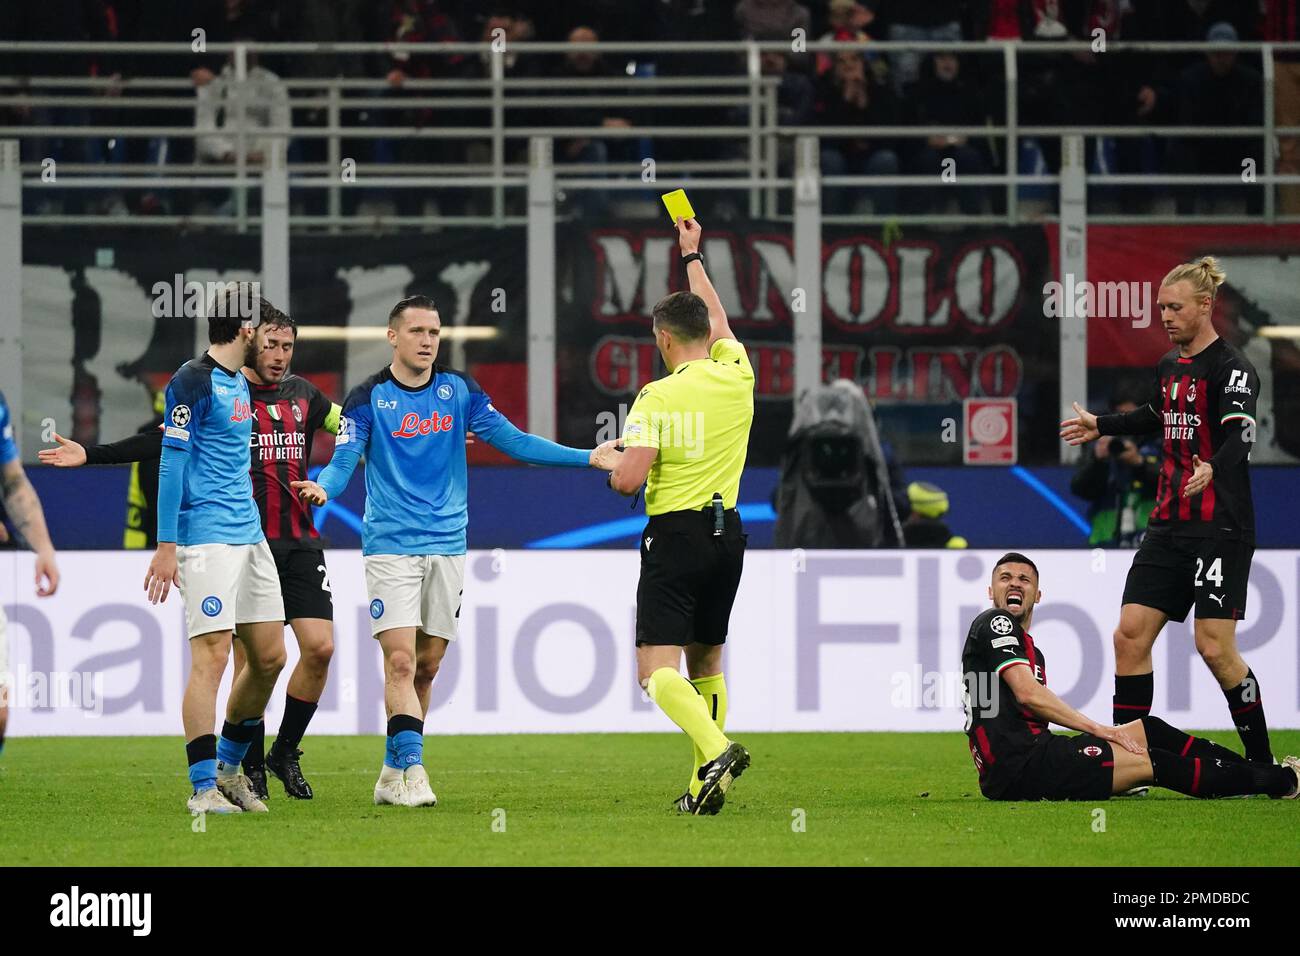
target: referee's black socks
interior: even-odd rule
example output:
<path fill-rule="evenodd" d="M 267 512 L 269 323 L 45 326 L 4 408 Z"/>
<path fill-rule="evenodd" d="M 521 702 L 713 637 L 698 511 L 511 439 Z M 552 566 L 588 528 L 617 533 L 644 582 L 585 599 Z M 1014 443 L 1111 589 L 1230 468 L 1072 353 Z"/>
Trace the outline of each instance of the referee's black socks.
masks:
<path fill-rule="evenodd" d="M 1147 716 L 1151 711 L 1154 692 L 1154 673 L 1133 675 L 1115 676 L 1115 691 L 1113 699 L 1113 723 L 1118 726 Z"/>
<path fill-rule="evenodd" d="M 1244 745 L 1248 760 L 1272 764 L 1273 760 L 1259 686 L 1254 674 L 1250 669 L 1241 683 L 1224 691 L 1234 724 Z"/>

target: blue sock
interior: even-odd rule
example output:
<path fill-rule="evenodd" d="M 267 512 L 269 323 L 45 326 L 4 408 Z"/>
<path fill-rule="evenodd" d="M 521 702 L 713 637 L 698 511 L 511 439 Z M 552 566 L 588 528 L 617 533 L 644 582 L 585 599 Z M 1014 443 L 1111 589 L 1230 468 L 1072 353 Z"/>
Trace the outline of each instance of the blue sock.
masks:
<path fill-rule="evenodd" d="M 389 734 L 386 738 L 386 756 L 384 762 L 384 766 L 394 769 L 400 769 L 397 762 L 397 753 L 394 744 L 394 737 Z"/>
<path fill-rule="evenodd" d="M 403 730 L 393 736 L 393 747 L 396 757 L 396 766 L 404 770 L 410 766 L 422 763 L 423 737 L 421 733 L 413 730 Z"/>
<path fill-rule="evenodd" d="M 226 720 L 221 735 L 217 741 L 217 760 L 222 771 L 229 767 L 232 772 L 237 772 L 256 734 L 258 726 L 262 723 L 262 717 L 247 719 L 235 725 Z"/>
<path fill-rule="evenodd" d="M 202 792 L 202 791 L 216 788 L 216 759 L 207 759 L 191 764 L 188 771 L 190 781 L 195 792 Z"/>

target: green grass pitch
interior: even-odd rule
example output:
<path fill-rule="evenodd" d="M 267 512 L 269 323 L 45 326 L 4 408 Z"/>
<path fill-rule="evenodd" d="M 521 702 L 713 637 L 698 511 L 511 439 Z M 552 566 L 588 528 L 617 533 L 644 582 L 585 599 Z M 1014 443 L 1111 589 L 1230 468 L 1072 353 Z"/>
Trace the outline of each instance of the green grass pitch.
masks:
<path fill-rule="evenodd" d="M 440 737 L 430 733 L 424 754 L 440 804 L 435 808 L 375 807 L 371 795 L 384 745 L 380 737 L 308 737 L 303 766 L 318 795 L 312 802 L 292 802 L 272 779 L 271 814 L 208 818 L 202 833 L 183 805 L 188 793 L 180 738 L 11 738 L 0 762 L 0 862 L 11 865 L 684 865 L 1300 865 L 1300 802 L 1267 800 L 1196 801 L 1167 792 L 1095 804 L 996 804 L 982 799 L 962 734 L 822 733 L 738 735 L 755 761 L 717 818 L 685 818 L 670 808 L 689 771 L 689 745 L 680 734 L 534 735 Z M 1278 754 L 1300 752 L 1300 730 L 1273 734 Z M 1230 732 L 1207 735 L 1231 747 L 1240 744 Z M 1104 832 L 1098 832 L 1097 806 L 1105 809 Z"/>

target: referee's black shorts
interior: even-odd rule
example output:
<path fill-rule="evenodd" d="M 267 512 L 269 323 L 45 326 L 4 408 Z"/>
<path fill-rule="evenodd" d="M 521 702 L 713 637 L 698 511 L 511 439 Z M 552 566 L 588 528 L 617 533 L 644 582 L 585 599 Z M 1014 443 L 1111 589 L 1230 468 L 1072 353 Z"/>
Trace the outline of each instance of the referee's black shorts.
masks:
<path fill-rule="evenodd" d="M 650 517 L 640 541 L 641 569 L 637 592 L 636 645 L 685 645 L 693 643 L 720 645 L 726 642 L 729 618 L 741 577 L 746 539 L 737 510 L 724 511 L 723 534 L 715 535 L 712 508 L 701 511 L 678 511 Z"/>

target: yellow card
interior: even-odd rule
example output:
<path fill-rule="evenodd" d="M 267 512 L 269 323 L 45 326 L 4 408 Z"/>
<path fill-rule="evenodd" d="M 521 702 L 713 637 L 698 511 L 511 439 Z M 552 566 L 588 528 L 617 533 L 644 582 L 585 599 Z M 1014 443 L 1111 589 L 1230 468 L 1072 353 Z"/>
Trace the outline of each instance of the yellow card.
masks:
<path fill-rule="evenodd" d="M 693 219 L 695 214 L 683 188 L 662 195 L 662 200 L 674 224 L 680 219 Z"/>

